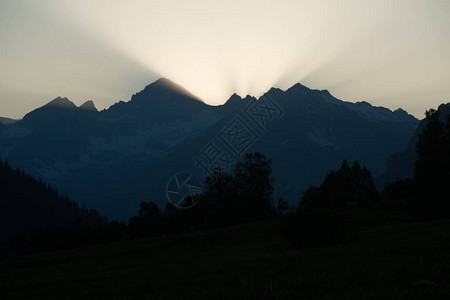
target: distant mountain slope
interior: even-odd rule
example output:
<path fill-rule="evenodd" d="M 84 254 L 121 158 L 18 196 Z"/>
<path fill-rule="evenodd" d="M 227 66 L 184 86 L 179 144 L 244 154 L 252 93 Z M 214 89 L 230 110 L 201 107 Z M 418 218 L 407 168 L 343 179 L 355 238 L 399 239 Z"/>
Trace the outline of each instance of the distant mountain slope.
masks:
<path fill-rule="evenodd" d="M 92 225 L 102 218 L 97 211 L 80 208 L 77 204 L 66 197 L 61 195 L 53 188 L 39 180 L 39 181 L 19 170 L 13 170 L 8 163 L 0 161 L 0 253 L 4 253 L 11 250 L 11 242 L 14 235 L 24 232 L 46 229 L 57 226 L 72 226 L 77 218 L 83 223 L 88 223 Z"/>
<path fill-rule="evenodd" d="M 416 146 L 419 140 L 419 135 L 426 126 L 427 119 L 421 121 L 406 147 L 403 151 L 392 154 L 388 159 L 388 166 L 387 170 L 376 179 L 376 183 L 379 188 L 383 188 L 386 184 L 394 181 L 397 179 L 401 179 L 410 178 L 414 176 L 415 161 L 417 160 Z M 442 104 L 438 107 L 439 117 L 442 120 L 446 120 L 445 119 L 450 113 L 450 103 Z"/>
<path fill-rule="evenodd" d="M 298 83 L 285 91 L 274 87 L 259 99 L 248 96 L 243 99 L 235 94 L 222 106 L 209 106 L 180 86 L 166 79 L 160 79 L 144 88 L 127 102 L 121 101 L 98 113 L 93 103 L 88 102 L 78 107 L 69 100 L 60 97 L 26 115 L 24 119 L 0 131 L 0 156 L 8 158 L 12 165 L 22 167 L 35 176 L 43 178 L 78 201 L 100 209 L 111 217 L 126 218 L 137 211 L 139 202 L 153 200 L 163 206 L 165 199 L 164 190 L 168 179 L 177 172 L 188 171 L 202 175 L 194 160 L 211 141 L 221 146 L 232 158 L 228 168 L 246 152 L 259 151 L 272 158 L 276 182 L 276 193 L 294 203 L 299 199 L 302 191 L 312 184 L 320 183 L 329 170 L 337 167 L 343 159 L 358 159 L 377 175 L 385 170 L 388 155 L 403 149 L 416 128 L 419 121 L 402 110 L 391 111 L 385 108 L 372 106 L 366 102 L 351 103 L 336 99 L 327 91 L 312 90 Z M 235 134 L 247 125 L 249 144 Z M 225 139 L 232 137 L 241 144 L 239 149 L 232 149 Z"/>

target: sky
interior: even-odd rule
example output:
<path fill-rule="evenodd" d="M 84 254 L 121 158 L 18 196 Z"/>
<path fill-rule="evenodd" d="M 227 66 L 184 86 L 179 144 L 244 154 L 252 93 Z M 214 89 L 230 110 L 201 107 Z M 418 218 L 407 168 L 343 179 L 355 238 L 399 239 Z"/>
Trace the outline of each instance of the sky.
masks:
<path fill-rule="evenodd" d="M 100 110 L 121 100 L 128 101 L 132 95 L 160 77 L 166 77 L 181 85 L 212 105 L 222 104 L 235 92 L 242 96 L 249 94 L 257 96 L 274 86 L 285 89 L 298 82 L 315 89 L 327 89 L 337 98 L 348 101 L 367 101 L 373 105 L 396 109 L 401 107 L 421 119 L 425 110 L 450 101 L 450 0 L 410 0 L 384 1 L 344 0 L 306 1 L 298 0 L 256 1 L 186 0 L 182 1 L 160 0 L 89 0 L 68 1 L 64 0 L 0 0 L 0 116 L 17 118 L 59 96 L 67 97 L 78 105 L 92 99 Z"/>

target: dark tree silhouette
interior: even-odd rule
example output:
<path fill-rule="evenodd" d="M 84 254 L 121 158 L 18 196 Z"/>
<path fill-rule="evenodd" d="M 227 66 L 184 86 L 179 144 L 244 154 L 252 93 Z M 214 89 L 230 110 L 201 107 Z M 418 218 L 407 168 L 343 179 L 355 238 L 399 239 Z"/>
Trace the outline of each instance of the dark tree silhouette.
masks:
<path fill-rule="evenodd" d="M 129 230 L 131 234 L 136 235 L 141 237 L 145 237 L 152 236 L 158 233 L 160 233 L 163 225 L 163 214 L 155 203 L 151 201 L 150 203 L 142 202 L 137 216 L 132 217 L 129 221 Z"/>
<path fill-rule="evenodd" d="M 179 218 L 186 227 L 190 226 L 203 227 L 215 227 L 265 219 L 275 214 L 275 209 L 272 204 L 273 200 L 273 182 L 271 164 L 271 160 L 257 152 L 253 154 L 247 154 L 244 161 L 236 164 L 234 171 L 234 176 L 228 174 L 217 170 L 210 176 L 206 178 L 206 188 L 197 205 L 193 209 L 184 210 L 179 212 Z"/>
<path fill-rule="evenodd" d="M 416 186 L 417 196 L 417 210 L 426 217 L 446 217 L 450 216 L 450 124 L 450 116 L 447 117 L 445 122 L 441 121 L 438 111 L 431 109 L 426 112 L 427 125 L 419 136 L 419 140 L 416 146 L 416 150 L 418 158 L 415 164 L 414 182 Z"/>
<path fill-rule="evenodd" d="M 325 178 L 322 184 L 318 187 L 311 187 L 304 193 L 299 206 L 295 212 L 287 214 L 283 219 L 282 226 L 284 234 L 290 241 L 296 245 L 307 246 L 323 246 L 336 243 L 349 241 L 353 239 L 353 227 L 344 216 L 343 212 L 356 207 L 369 207 L 379 200 L 379 196 L 374 184 L 372 176 L 366 167 L 361 167 L 358 161 L 354 161 L 351 167 L 345 159 L 337 171 L 331 171 Z"/>
<path fill-rule="evenodd" d="M 273 206 L 273 185 L 274 179 L 271 177 L 272 173 L 271 160 L 266 158 L 263 154 L 256 152 L 253 154 L 246 154 L 244 162 L 240 162 L 236 164 L 234 174 L 235 174 L 233 183 L 236 190 L 236 195 L 238 202 L 236 208 L 236 213 L 241 215 L 242 220 L 259 220 L 267 218 L 274 214 L 275 210 Z"/>
<path fill-rule="evenodd" d="M 341 211 L 345 210 L 351 206 L 364 207 L 369 206 L 377 201 L 379 196 L 374 183 L 373 178 L 370 172 L 365 166 L 362 168 L 358 161 L 354 161 L 351 167 L 345 159 L 337 171 L 331 171 L 326 177 L 322 184 L 318 187 L 311 187 L 305 192 L 300 203 L 300 207 L 322 207 L 337 211 Z"/>
<path fill-rule="evenodd" d="M 8 162 L 0 160 L 0 253 L 12 254 L 15 246 L 17 252 L 52 249 L 53 245 L 62 245 L 77 244 L 73 240 L 69 242 L 63 241 L 66 231 L 60 230 L 57 234 L 46 236 L 44 232 L 57 227 L 72 227 L 77 220 L 79 226 L 84 225 L 91 226 L 106 225 L 107 221 L 98 211 L 81 206 L 67 197 L 58 193 L 56 189 L 46 184 L 40 179 L 38 180 L 19 169 L 13 170 Z M 13 243 L 14 236 L 21 233 L 25 233 Z M 30 239 L 35 238 L 34 245 Z"/>
<path fill-rule="evenodd" d="M 277 214 L 279 215 L 283 215 L 288 211 L 289 207 L 289 206 L 288 202 L 281 197 L 278 199 L 277 210 Z"/>
<path fill-rule="evenodd" d="M 412 178 L 408 178 L 406 179 L 399 179 L 387 185 L 383 191 L 384 197 L 387 200 L 396 200 L 398 199 L 409 200 L 415 196 L 414 189 L 414 183 Z"/>
<path fill-rule="evenodd" d="M 198 209 L 201 213 L 202 219 L 211 225 L 216 226 L 224 225 L 234 223 L 237 205 L 237 195 L 233 177 L 224 172 L 217 171 L 211 176 L 207 177 L 206 182 L 206 190 L 204 196 L 198 204 Z"/>

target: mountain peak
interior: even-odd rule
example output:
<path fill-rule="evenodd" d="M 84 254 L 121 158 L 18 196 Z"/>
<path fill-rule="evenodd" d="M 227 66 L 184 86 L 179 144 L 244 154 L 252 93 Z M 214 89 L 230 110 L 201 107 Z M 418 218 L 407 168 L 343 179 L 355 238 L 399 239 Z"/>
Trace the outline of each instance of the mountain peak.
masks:
<path fill-rule="evenodd" d="M 248 95 L 247 95 L 242 99 L 245 101 L 255 101 L 257 100 L 254 96 Z"/>
<path fill-rule="evenodd" d="M 243 98 L 237 94 L 235 93 L 233 93 L 233 94 L 222 106 L 228 105 L 226 106 L 235 105 L 246 104 L 250 101 L 254 101 L 258 100 L 254 97 L 249 95 L 247 95 Z"/>
<path fill-rule="evenodd" d="M 232 95 L 224 104 L 220 105 L 221 109 L 221 113 L 226 114 L 241 109 L 250 102 L 258 100 L 255 97 L 248 95 L 243 98 L 236 93 L 233 93 Z"/>
<path fill-rule="evenodd" d="M 63 98 L 59 96 L 58 97 L 51 101 L 47 104 L 45 106 L 49 107 L 68 108 L 76 108 L 76 105 L 66 97 Z"/>
<path fill-rule="evenodd" d="M 228 103 L 230 101 L 238 101 L 244 99 L 236 93 L 233 93 L 227 101 L 226 103 Z"/>
<path fill-rule="evenodd" d="M 166 78 L 161 78 L 148 85 L 144 88 L 143 92 L 147 94 L 151 94 L 154 92 L 158 93 L 163 92 L 167 93 L 166 92 L 178 94 L 187 97 L 195 99 L 201 102 L 203 102 L 200 98 L 193 94 L 189 91 L 180 85 Z"/>
<path fill-rule="evenodd" d="M 268 92 L 269 93 L 279 93 L 284 91 L 279 88 L 273 87 L 271 87 Z"/>
<path fill-rule="evenodd" d="M 89 111 L 98 111 L 96 107 L 95 106 L 94 102 L 91 100 L 89 100 L 87 101 L 80 106 L 79 105 L 79 109 Z"/>
<path fill-rule="evenodd" d="M 297 83 L 295 84 L 290 88 L 287 90 L 293 90 L 304 91 L 308 91 L 311 89 L 305 86 L 300 83 Z"/>
<path fill-rule="evenodd" d="M 163 87 L 172 87 L 177 86 L 177 84 L 167 78 L 161 77 L 163 78 L 160 78 L 151 84 L 150 85 L 160 86 Z"/>
<path fill-rule="evenodd" d="M 74 103 L 67 98 L 58 96 L 58 97 L 49 102 L 45 105 L 38 108 L 30 112 L 24 116 L 23 121 L 26 123 L 34 120 L 34 121 L 38 120 L 47 119 L 55 117 L 56 118 L 60 118 L 63 113 L 76 111 L 78 108 Z"/>
<path fill-rule="evenodd" d="M 297 96 L 306 94 L 310 92 L 311 90 L 311 89 L 299 83 L 296 83 L 285 91 L 287 94 L 292 95 L 297 95 Z"/>

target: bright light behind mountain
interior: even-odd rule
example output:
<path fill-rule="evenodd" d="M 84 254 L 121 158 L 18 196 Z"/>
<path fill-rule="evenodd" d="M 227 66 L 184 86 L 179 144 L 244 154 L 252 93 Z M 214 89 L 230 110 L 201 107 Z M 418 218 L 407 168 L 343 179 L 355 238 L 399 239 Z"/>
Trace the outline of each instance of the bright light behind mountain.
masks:
<path fill-rule="evenodd" d="M 415 1 L 204 1 L 200 0 L 180 1 L 33 1 L 3 1 L 0 13 L 0 42 L 2 49 L 0 56 L 0 114 L 17 117 L 41 103 L 58 95 L 65 96 L 79 104 L 92 98 L 101 109 L 120 99 L 127 100 L 131 94 L 160 77 L 167 77 L 194 93 L 210 104 L 222 104 L 232 93 L 257 95 L 273 86 L 285 88 L 299 81 L 312 88 L 327 89 L 339 98 L 355 101 L 365 100 L 391 108 L 403 107 L 420 118 L 426 109 L 448 100 L 447 96 L 450 92 L 450 1 Z"/>

